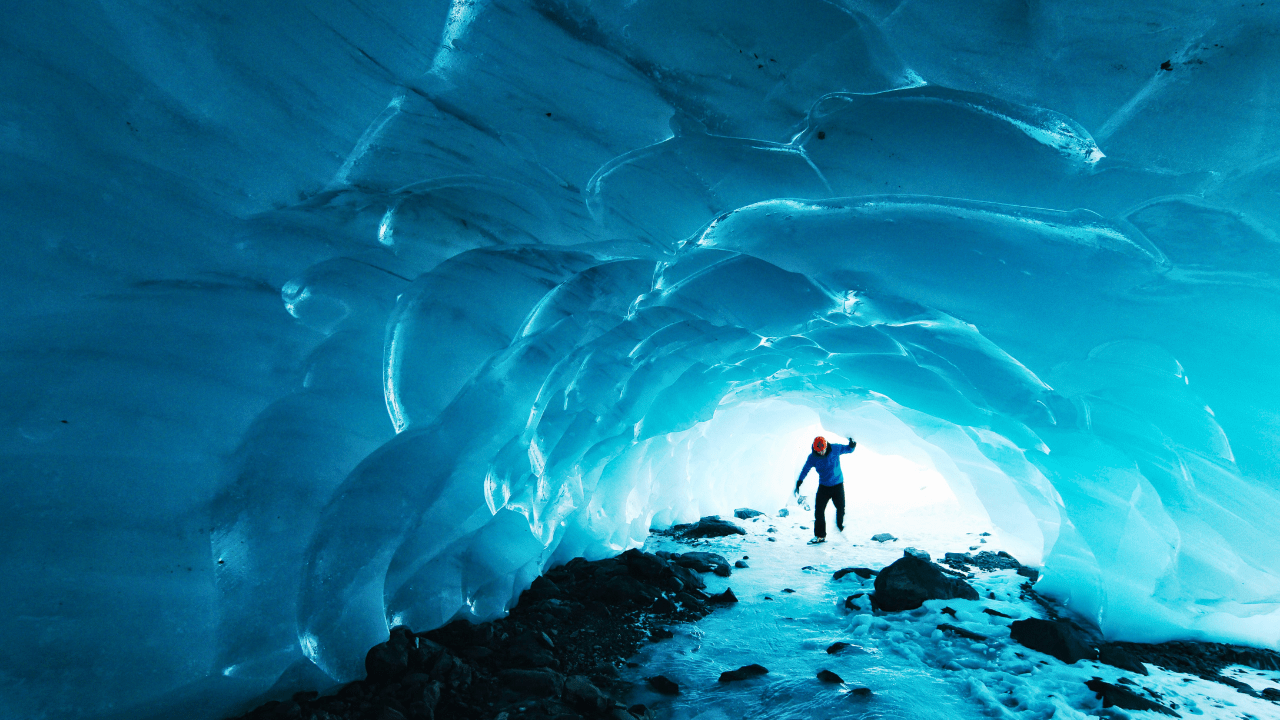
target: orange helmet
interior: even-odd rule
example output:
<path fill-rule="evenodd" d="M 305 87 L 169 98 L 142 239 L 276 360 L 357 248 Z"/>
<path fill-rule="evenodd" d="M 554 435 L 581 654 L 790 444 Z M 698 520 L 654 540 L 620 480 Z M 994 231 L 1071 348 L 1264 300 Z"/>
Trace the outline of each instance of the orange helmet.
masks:
<path fill-rule="evenodd" d="M 812 446 L 813 452 L 819 454 L 823 454 L 827 451 L 828 444 L 825 438 L 821 436 L 819 436 L 814 439 Z"/>

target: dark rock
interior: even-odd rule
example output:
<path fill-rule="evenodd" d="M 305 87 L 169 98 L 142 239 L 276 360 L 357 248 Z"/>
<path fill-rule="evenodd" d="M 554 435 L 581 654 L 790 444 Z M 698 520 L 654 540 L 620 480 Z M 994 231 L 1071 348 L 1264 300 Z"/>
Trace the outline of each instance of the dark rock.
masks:
<path fill-rule="evenodd" d="M 1093 660 L 1097 658 L 1097 651 L 1088 646 L 1082 634 L 1075 628 L 1066 622 L 1052 621 L 1031 618 L 1012 622 L 1010 626 L 1012 639 L 1029 648 L 1055 657 L 1067 664 L 1071 664 L 1082 659 Z"/>
<path fill-rule="evenodd" d="M 848 567 L 836 571 L 833 575 L 833 580 L 839 580 L 850 574 L 854 574 L 863 579 L 868 579 L 876 575 L 877 571 L 862 567 Z"/>
<path fill-rule="evenodd" d="M 673 638 L 674 634 L 670 629 L 664 628 L 655 628 L 651 631 L 650 635 L 653 640 L 661 640 Z"/>
<path fill-rule="evenodd" d="M 992 535 L 988 532 L 984 532 L 979 534 L 982 537 L 989 537 Z"/>
<path fill-rule="evenodd" d="M 1039 571 L 1033 568 L 1023 567 L 1016 568 L 1016 573 L 1021 576 L 1026 577 L 1032 581 L 1033 583 L 1037 581 L 1039 576 Z"/>
<path fill-rule="evenodd" d="M 571 707 L 581 713 L 601 713 L 612 705 L 612 701 L 586 677 L 581 675 L 575 675 L 565 679 L 563 687 L 563 696 L 566 703 Z"/>
<path fill-rule="evenodd" d="M 846 597 L 844 604 L 845 609 L 852 610 L 859 609 L 859 606 L 853 601 L 864 594 L 859 593 Z"/>
<path fill-rule="evenodd" d="M 648 708 L 642 704 L 636 704 L 627 708 L 627 712 L 638 718 L 642 718 L 648 716 Z"/>
<path fill-rule="evenodd" d="M 869 688 L 863 687 L 857 687 L 851 689 L 849 692 L 850 697 L 858 699 L 868 699 L 872 697 L 873 693 Z"/>
<path fill-rule="evenodd" d="M 840 641 L 832 644 L 825 650 L 829 654 L 835 654 L 851 646 L 849 643 Z"/>
<path fill-rule="evenodd" d="M 407 720 L 406 715 L 394 708 L 389 706 L 383 706 L 379 711 L 375 718 L 378 720 Z"/>
<path fill-rule="evenodd" d="M 659 597 L 649 608 L 654 612 L 660 614 L 671 614 L 678 611 L 677 606 L 669 599 L 665 597 Z"/>
<path fill-rule="evenodd" d="M 937 626 L 938 629 L 964 638 L 976 641 L 986 641 L 987 637 L 983 635 L 969 631 L 965 629 L 951 624 L 944 623 Z"/>
<path fill-rule="evenodd" d="M 709 598 L 708 602 L 714 604 L 726 604 L 737 603 L 738 600 L 730 588 L 726 588 L 724 592 L 713 595 Z"/>
<path fill-rule="evenodd" d="M 667 562 L 662 558 L 652 554 L 644 553 L 636 549 L 632 549 L 627 551 L 620 556 L 626 564 L 631 575 L 637 579 L 651 583 L 660 583 L 665 578 L 671 576 L 672 572 Z"/>
<path fill-rule="evenodd" d="M 1085 683 L 1088 688 L 1096 693 L 1098 697 L 1102 699 L 1104 708 L 1115 706 L 1130 710 L 1148 710 L 1176 717 L 1181 717 L 1181 715 L 1169 708 L 1145 698 L 1126 688 L 1108 683 L 1096 677 Z"/>
<path fill-rule="evenodd" d="M 678 580 L 681 586 L 680 588 L 664 588 L 676 592 L 686 589 L 700 589 L 705 588 L 705 581 L 694 571 L 689 568 L 673 563 L 670 570 L 674 579 Z"/>
<path fill-rule="evenodd" d="M 610 578 L 607 582 L 597 587 L 597 594 L 600 600 L 612 604 L 632 603 L 641 607 L 646 607 L 653 603 L 661 595 L 654 587 L 637 580 L 628 575 L 621 575 Z"/>
<path fill-rule="evenodd" d="M 777 513 L 777 517 L 789 517 L 789 510 L 786 508 L 781 508 Z"/>
<path fill-rule="evenodd" d="M 817 672 L 817 678 L 824 682 L 840 684 L 844 682 L 842 678 L 834 672 L 824 669 Z"/>
<path fill-rule="evenodd" d="M 658 675 L 646 678 L 647 685 L 656 692 L 666 695 L 675 695 L 679 693 L 679 688 L 678 684 L 662 675 Z"/>
<path fill-rule="evenodd" d="M 784 588 L 781 592 L 788 594 L 792 594 L 796 592 L 794 589 L 788 588 Z"/>
<path fill-rule="evenodd" d="M 1280 689 L 1272 687 L 1264 688 L 1260 693 L 1261 697 L 1270 701 L 1280 703 Z"/>
<path fill-rule="evenodd" d="M 892 541 L 896 541 L 897 538 L 888 533 L 880 533 L 872 536 L 871 540 L 873 541 L 882 543 Z"/>
<path fill-rule="evenodd" d="M 953 619 L 957 619 L 957 612 L 955 609 L 948 606 L 941 609 L 940 613 L 950 615 Z"/>
<path fill-rule="evenodd" d="M 756 664 L 750 664 L 731 671 L 727 671 L 722 673 L 719 678 L 719 682 L 729 682 L 742 680 L 766 674 L 769 672 L 766 667 Z"/>
<path fill-rule="evenodd" d="M 547 599 L 560 598 L 562 594 L 561 588 L 554 582 L 544 576 L 540 576 L 535 578 L 530 587 L 526 592 L 528 594 L 530 601 L 535 601 Z M 524 594 L 520 599 L 524 600 Z"/>
<path fill-rule="evenodd" d="M 525 634 L 518 638 L 509 645 L 504 657 L 511 666 L 519 668 L 537 668 L 554 667 L 558 665 L 551 651 L 543 647 L 535 636 L 531 634 Z"/>
<path fill-rule="evenodd" d="M 693 539 L 719 537 L 731 535 L 746 535 L 746 531 L 742 527 L 713 515 L 704 517 L 695 523 L 677 525 L 670 529 L 670 534 L 678 538 L 686 540 Z"/>
<path fill-rule="evenodd" d="M 700 608 L 704 605 L 703 601 L 687 592 L 682 592 L 677 594 L 675 599 L 682 605 L 688 608 Z"/>
<path fill-rule="evenodd" d="M 700 573 L 713 572 L 718 575 L 726 576 L 730 575 L 730 567 L 728 562 L 723 556 L 708 552 L 688 552 L 672 558 L 677 564 Z"/>
<path fill-rule="evenodd" d="M 764 515 L 764 513 L 750 508 L 739 508 L 734 511 L 735 518 L 745 520 Z"/>
<path fill-rule="evenodd" d="M 904 553 L 918 558 L 927 562 L 931 561 L 930 555 L 926 552 L 913 547 L 908 547 L 904 549 Z"/>
<path fill-rule="evenodd" d="M 486 659 L 492 655 L 492 649 L 482 646 L 472 646 L 463 649 L 461 654 L 466 658 L 473 661 Z"/>
<path fill-rule="evenodd" d="M 995 617 L 999 617 L 1009 619 L 1013 617 L 1002 612 L 989 608 L 984 608 L 983 611 L 984 613 Z"/>
<path fill-rule="evenodd" d="M 498 679 L 507 688 L 517 692 L 529 694 L 540 697 L 550 697 L 560 694 L 564 686 L 564 678 L 552 670 L 534 670 L 512 669 L 498 672 Z"/>
<path fill-rule="evenodd" d="M 775 537 L 769 537 L 766 539 L 770 542 L 775 542 L 777 541 Z"/>
<path fill-rule="evenodd" d="M 749 567 L 748 563 L 744 560 L 738 560 L 734 562 L 734 567 L 740 569 L 745 569 Z"/>
<path fill-rule="evenodd" d="M 370 649 L 366 655 L 365 664 L 367 678 L 371 681 L 378 682 L 388 682 L 405 674 L 408 669 L 410 643 L 401 636 L 397 636 Z"/>
<path fill-rule="evenodd" d="M 1105 664 L 1145 676 L 1149 674 L 1146 666 L 1121 647 L 1113 644 L 1103 644 L 1098 649 L 1098 661 Z"/>
<path fill-rule="evenodd" d="M 876 606 L 883 610 L 892 611 L 910 610 L 918 608 L 928 599 L 978 599 L 978 593 L 963 580 L 947 577 L 933 564 L 912 555 L 906 555 L 886 568 L 877 575 L 874 585 Z"/>

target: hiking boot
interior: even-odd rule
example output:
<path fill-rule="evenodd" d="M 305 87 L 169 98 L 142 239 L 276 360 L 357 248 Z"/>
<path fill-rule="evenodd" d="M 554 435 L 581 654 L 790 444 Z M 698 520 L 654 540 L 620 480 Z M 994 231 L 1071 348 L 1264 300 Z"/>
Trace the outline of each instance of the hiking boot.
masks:
<path fill-rule="evenodd" d="M 823 543 L 827 542 L 825 537 L 813 537 L 807 544 L 814 545 Z"/>

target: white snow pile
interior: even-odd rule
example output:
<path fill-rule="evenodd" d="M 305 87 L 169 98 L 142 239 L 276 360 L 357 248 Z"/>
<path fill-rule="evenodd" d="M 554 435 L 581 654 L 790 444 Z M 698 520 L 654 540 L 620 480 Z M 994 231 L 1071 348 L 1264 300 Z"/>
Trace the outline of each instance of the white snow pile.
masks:
<path fill-rule="evenodd" d="M 266 692 L 352 679 L 390 626 L 498 617 L 549 564 L 639 547 L 656 528 L 743 506 L 780 507 L 813 435 L 852 436 L 900 506 L 943 494 L 998 533 L 1009 552 L 1044 570 L 1036 589 L 1114 640 L 1195 638 L 1280 647 L 1280 393 L 1279 96 L 1274 92 L 1280 3 L 1204 7 L 1202 3 L 1010 2 L 981 9 L 924 0 L 634 0 L 389 0 L 381 3 L 107 0 L 90 4 L 53 1 L 11 7 L 0 30 L 0 235 L 5 239 L 0 534 L 6 541 L 0 644 L 0 717 L 209 716 Z"/>

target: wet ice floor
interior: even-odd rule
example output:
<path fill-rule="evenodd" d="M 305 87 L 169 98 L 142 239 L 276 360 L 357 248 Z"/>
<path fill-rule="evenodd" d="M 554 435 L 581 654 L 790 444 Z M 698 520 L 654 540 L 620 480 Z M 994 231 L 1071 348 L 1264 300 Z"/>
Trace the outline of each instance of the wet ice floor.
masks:
<path fill-rule="evenodd" d="M 1022 579 L 1012 571 L 977 572 L 972 581 L 982 600 L 930 601 L 920 610 L 874 616 L 863 597 L 854 601 L 860 609 L 846 613 L 845 597 L 872 590 L 873 580 L 863 581 L 852 573 L 835 582 L 831 574 L 842 567 L 863 566 L 879 569 L 900 557 L 904 547 L 915 546 L 939 558 L 944 551 L 963 552 L 974 545 L 995 551 L 1001 549 L 997 535 L 979 544 L 984 527 L 945 511 L 913 510 L 910 518 L 851 519 L 845 538 L 835 534 L 825 545 L 810 546 L 812 516 L 794 507 L 791 518 L 765 517 L 740 522 L 749 534 L 688 544 L 654 536 L 645 550 L 712 551 L 732 561 L 748 556 L 749 569 L 736 569 L 728 579 L 705 574 L 709 593 L 731 587 L 741 602 L 718 610 L 695 625 L 675 627 L 675 638 L 650 644 L 635 659 L 641 667 L 626 672 L 636 686 L 627 703 L 643 703 L 670 720 L 743 720 L 757 718 L 894 718 L 962 720 L 966 718 L 1056 719 L 1167 717 L 1150 712 L 1105 709 L 1083 682 L 1096 676 L 1113 683 L 1126 676 L 1157 693 L 1185 717 L 1278 719 L 1280 705 L 1244 695 L 1226 686 L 1149 667 L 1153 675 L 1144 678 L 1089 661 L 1070 666 L 1011 642 L 1008 625 L 1014 619 L 1043 616 L 1038 607 L 1019 598 Z M 753 663 L 769 668 L 768 675 L 740 682 L 718 683 L 719 673 Z M 644 677 L 662 673 L 679 684 L 682 692 L 672 698 L 645 688 Z M 936 629 L 945 622 L 988 637 L 984 642 L 965 640 Z M 1245 669 L 1258 689 L 1280 680 L 1280 674 Z M 815 676 L 825 668 L 844 678 L 844 685 L 824 683 Z M 868 539 L 882 530 L 901 539 L 881 545 Z M 824 651 L 838 640 L 852 645 L 835 656 Z M 851 688 L 871 688 L 872 698 L 858 697 Z M 985 607 L 1013 616 L 1010 620 L 981 612 Z M 956 618 L 940 613 L 946 606 L 956 611 Z"/>

